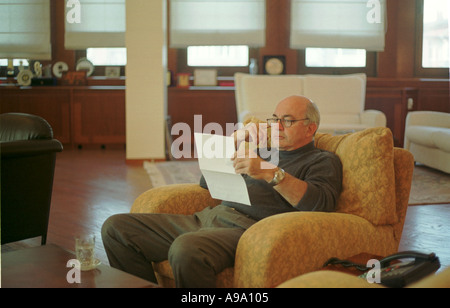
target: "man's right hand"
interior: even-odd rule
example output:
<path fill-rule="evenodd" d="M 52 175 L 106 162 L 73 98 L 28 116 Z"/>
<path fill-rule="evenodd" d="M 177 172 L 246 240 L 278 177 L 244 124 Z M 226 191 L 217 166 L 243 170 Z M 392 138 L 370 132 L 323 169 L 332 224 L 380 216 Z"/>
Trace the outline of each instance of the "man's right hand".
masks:
<path fill-rule="evenodd" d="M 239 149 L 240 145 L 243 141 L 251 143 L 258 147 L 267 147 L 268 133 L 268 126 L 265 122 L 259 123 L 250 122 L 241 129 L 238 130 L 233 133 L 235 144 L 235 149 Z"/>

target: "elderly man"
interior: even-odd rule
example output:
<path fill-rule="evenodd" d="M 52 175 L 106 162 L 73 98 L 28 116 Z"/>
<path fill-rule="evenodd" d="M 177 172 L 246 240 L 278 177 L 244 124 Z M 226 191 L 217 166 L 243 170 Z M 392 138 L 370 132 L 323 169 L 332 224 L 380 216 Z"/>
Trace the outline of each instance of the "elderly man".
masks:
<path fill-rule="evenodd" d="M 215 287 L 215 275 L 226 268 L 233 266 L 238 242 L 245 230 L 258 221 L 272 215 L 286 212 L 301 211 L 334 211 L 342 186 L 342 166 L 338 157 L 331 153 L 315 148 L 313 139 L 319 125 L 320 117 L 316 105 L 304 96 L 292 96 L 281 101 L 277 106 L 272 117 L 266 121 L 276 133 L 276 140 L 271 140 L 277 145 L 278 165 L 273 165 L 256 155 L 244 155 L 238 153 L 232 158 L 236 173 L 242 174 L 246 182 L 252 206 L 225 201 L 213 208 L 208 208 L 191 216 L 164 214 L 121 214 L 110 217 L 103 226 L 102 233 L 103 241 L 111 266 L 115 267 L 148 280 L 156 282 L 151 262 L 169 260 L 173 271 L 177 287 Z M 200 185 L 207 190 L 207 185 L 202 177 Z M 236 138 L 237 146 L 243 141 Z"/>

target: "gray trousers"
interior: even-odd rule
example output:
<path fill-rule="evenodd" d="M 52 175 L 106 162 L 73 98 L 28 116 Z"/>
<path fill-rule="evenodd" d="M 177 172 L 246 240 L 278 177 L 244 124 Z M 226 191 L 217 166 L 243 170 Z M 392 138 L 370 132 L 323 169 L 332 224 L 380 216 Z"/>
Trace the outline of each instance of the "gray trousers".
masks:
<path fill-rule="evenodd" d="M 244 231 L 257 221 L 222 204 L 214 208 L 207 208 L 200 212 L 190 216 L 166 214 L 118 214 L 107 219 L 102 228 L 102 239 L 111 266 L 150 281 L 156 282 L 151 262 L 169 261 L 173 271 L 177 287 L 197 287 L 206 288 L 215 287 L 215 276 L 223 270 L 234 265 L 236 249 L 239 240 Z"/>

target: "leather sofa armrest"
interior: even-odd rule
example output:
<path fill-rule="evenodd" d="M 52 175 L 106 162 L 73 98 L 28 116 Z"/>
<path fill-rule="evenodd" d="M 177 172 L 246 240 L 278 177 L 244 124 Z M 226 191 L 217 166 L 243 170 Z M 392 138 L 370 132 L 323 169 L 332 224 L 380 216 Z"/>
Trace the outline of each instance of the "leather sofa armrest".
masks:
<path fill-rule="evenodd" d="M 384 226 L 376 227 L 366 220 L 355 215 L 335 213 L 307 212 L 296 212 L 277 215 L 265 219 L 255 224 L 244 233 L 238 245 L 235 267 L 235 277 L 234 286 L 239 287 L 274 287 L 296 276 L 320 269 L 329 258 L 335 257 L 344 259 L 364 252 L 376 255 L 385 255 L 396 252 L 397 247 L 390 247 L 388 243 L 392 243 L 392 230 L 380 231 Z"/>
<path fill-rule="evenodd" d="M 150 189 L 139 196 L 132 205 L 131 213 L 160 213 L 177 214 L 190 215 L 196 212 L 200 211 L 209 206 L 213 207 L 221 203 L 220 201 L 212 198 L 209 191 L 196 184 L 173 184 Z"/>
<path fill-rule="evenodd" d="M 21 157 L 38 155 L 48 153 L 60 152 L 64 149 L 62 145 L 57 139 L 52 139 L 50 140 L 25 140 L 2 142 L 0 144 L 0 152 L 2 158 Z"/>

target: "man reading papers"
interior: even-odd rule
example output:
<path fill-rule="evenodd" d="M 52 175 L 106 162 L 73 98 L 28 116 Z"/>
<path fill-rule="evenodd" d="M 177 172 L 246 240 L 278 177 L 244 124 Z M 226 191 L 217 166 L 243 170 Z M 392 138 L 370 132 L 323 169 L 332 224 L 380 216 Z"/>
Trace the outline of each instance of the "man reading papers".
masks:
<path fill-rule="evenodd" d="M 265 158 L 250 152 L 254 147 L 239 147 L 243 141 L 263 143 L 266 138 L 260 138 L 262 133 L 254 127 L 248 129 L 248 133 L 235 132 L 237 150 L 231 159 L 236 173 L 241 174 L 245 180 L 251 205 L 226 200 L 214 208 L 208 208 L 191 216 L 162 214 L 121 214 L 110 217 L 104 224 L 102 230 L 103 241 L 111 266 L 151 281 L 157 282 L 150 262 L 169 261 L 173 271 L 177 287 L 215 287 L 215 275 L 234 264 L 236 248 L 241 235 L 253 224 L 266 217 L 281 213 L 296 211 L 334 211 L 342 188 L 342 166 L 338 157 L 331 153 L 315 148 L 313 139 L 320 122 L 319 110 L 308 98 L 301 96 L 292 96 L 283 100 L 277 105 L 273 115 L 267 122 L 276 133 L 271 135 L 277 140 L 270 140 L 278 149 L 270 155 L 277 155 L 277 159 Z M 202 178 L 199 184 L 207 190 L 206 181 Z M 258 151 L 262 150 L 260 143 Z"/>

